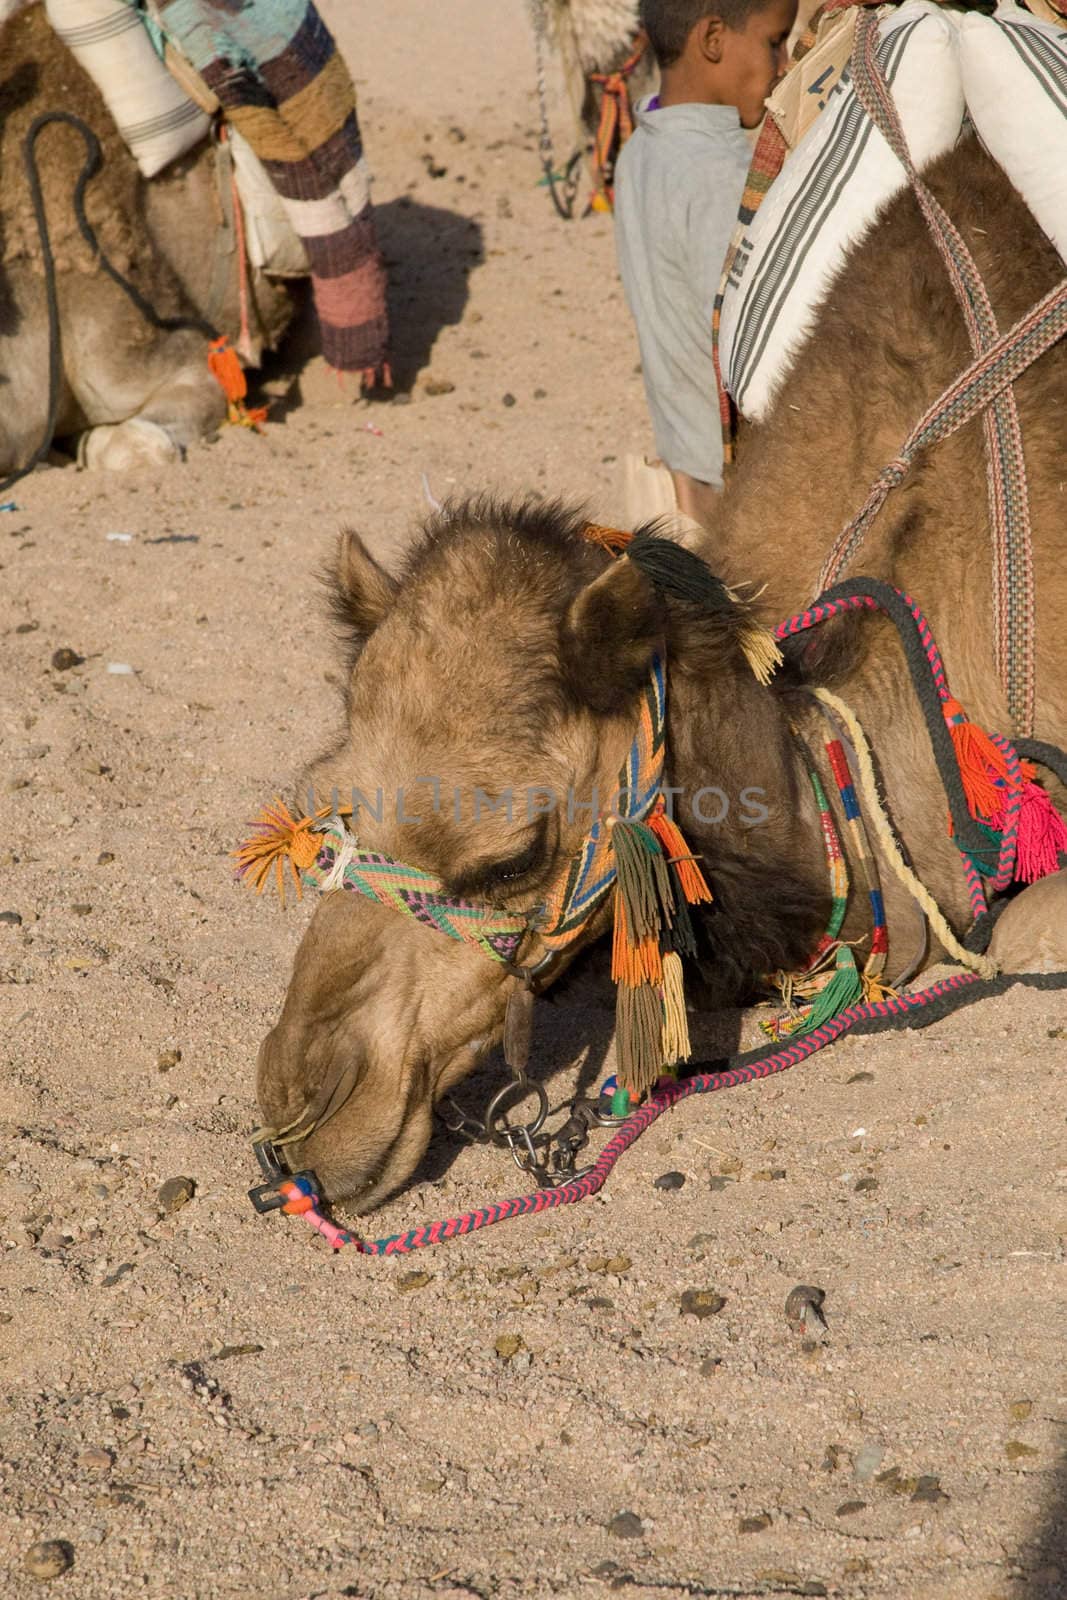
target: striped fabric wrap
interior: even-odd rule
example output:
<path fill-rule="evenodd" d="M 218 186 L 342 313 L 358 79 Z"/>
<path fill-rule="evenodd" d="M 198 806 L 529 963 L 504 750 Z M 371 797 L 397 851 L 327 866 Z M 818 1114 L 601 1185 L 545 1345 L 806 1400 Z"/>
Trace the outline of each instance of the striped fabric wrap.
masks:
<path fill-rule="evenodd" d="M 1001 3 L 992 17 L 970 12 L 961 19 L 959 37 L 961 72 L 969 112 L 980 139 L 1029 205 L 1033 215 L 1067 262 L 1067 19 L 1049 10 L 1047 21 L 1012 3 Z"/>
<path fill-rule="evenodd" d="M 731 400 L 723 381 L 719 357 L 719 335 L 723 302 L 727 283 L 746 228 L 751 224 L 770 186 L 780 171 L 789 147 L 779 126 L 771 116 L 766 116 L 755 145 L 732 239 L 725 259 L 722 276 L 712 315 L 713 357 L 719 394 L 720 417 L 723 436 L 724 462 L 731 463 L 734 459 L 735 418 Z M 791 56 L 790 69 L 795 66 L 815 47 L 820 23 L 829 13 L 845 8 L 839 1 L 829 0 L 812 14 L 804 31 L 796 42 Z M 845 6 L 856 0 L 844 0 Z"/>
<path fill-rule="evenodd" d="M 162 26 L 220 101 L 227 119 L 261 159 L 307 252 L 325 359 L 336 369 L 375 376 L 389 359 L 385 269 L 377 238 L 351 77 L 327 27 L 311 0 L 158 0 L 157 15 Z"/>
<path fill-rule="evenodd" d="M 871 228 L 880 207 L 907 185 L 908 177 L 858 91 L 855 55 L 831 91 L 826 107 L 795 150 L 789 153 L 753 221 L 742 229 L 730 260 L 717 327 L 718 357 L 723 381 L 742 416 L 762 422 L 814 325 L 816 315 L 850 250 Z M 963 94 L 956 59 L 954 27 L 940 7 L 927 0 L 906 0 L 903 5 L 879 15 L 875 58 L 892 96 L 915 166 L 920 169 L 956 144 L 963 116 Z"/>
<path fill-rule="evenodd" d="M 45 0 L 45 12 L 54 30 L 99 89 L 121 136 L 145 178 L 151 178 L 202 141 L 210 131 L 211 118 L 183 93 L 158 56 L 136 10 L 123 0 Z"/>

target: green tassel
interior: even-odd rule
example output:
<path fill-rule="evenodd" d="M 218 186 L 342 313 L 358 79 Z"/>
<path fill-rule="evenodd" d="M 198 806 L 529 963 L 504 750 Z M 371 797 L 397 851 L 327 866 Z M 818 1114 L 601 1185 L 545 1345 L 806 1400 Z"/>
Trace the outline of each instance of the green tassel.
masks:
<path fill-rule="evenodd" d="M 975 869 L 984 876 L 991 876 L 995 874 L 998 864 L 1002 838 L 1002 833 L 978 819 L 972 819 L 972 825 L 989 841 L 991 854 L 987 856 L 984 852 L 981 857 L 961 848 L 961 853 L 965 855 Z"/>
<path fill-rule="evenodd" d="M 809 1008 L 803 1013 L 797 1033 L 806 1034 L 836 1017 L 839 1013 L 863 999 L 863 984 L 851 948 L 843 944 L 838 948 L 835 960 L 835 972 L 829 983 L 814 997 Z"/>
<path fill-rule="evenodd" d="M 665 921 L 669 924 L 674 908 L 667 865 L 655 835 L 641 823 L 616 820 L 611 830 L 619 888 L 625 906 L 628 928 L 634 941 L 657 933 Z"/>

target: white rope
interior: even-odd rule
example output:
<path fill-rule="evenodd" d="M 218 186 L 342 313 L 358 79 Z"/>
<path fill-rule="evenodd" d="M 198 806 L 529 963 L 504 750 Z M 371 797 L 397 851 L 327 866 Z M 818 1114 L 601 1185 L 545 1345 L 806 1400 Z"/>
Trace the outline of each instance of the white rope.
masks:
<path fill-rule="evenodd" d="M 878 841 L 897 878 L 912 894 L 924 912 L 934 933 L 948 954 L 961 964 L 985 979 L 995 977 L 1000 969 L 989 957 L 969 951 L 959 942 L 933 896 L 905 861 L 884 808 L 879 792 L 869 744 L 856 715 L 842 699 L 825 688 L 816 688 L 813 695 L 834 712 L 846 726 L 856 754 L 861 791 Z"/>
<path fill-rule="evenodd" d="M 328 828 L 339 836 L 337 853 L 333 866 L 319 886 L 320 893 L 325 894 L 343 887 L 344 874 L 359 850 L 357 837 L 346 829 L 343 819 L 337 814 L 329 819 Z"/>

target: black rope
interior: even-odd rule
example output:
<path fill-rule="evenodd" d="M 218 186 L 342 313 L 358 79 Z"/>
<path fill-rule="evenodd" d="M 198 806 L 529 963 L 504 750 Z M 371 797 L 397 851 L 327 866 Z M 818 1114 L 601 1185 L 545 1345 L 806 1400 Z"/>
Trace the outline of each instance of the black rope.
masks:
<path fill-rule="evenodd" d="M 1030 738 L 1019 738 L 1014 741 L 1014 747 L 1020 758 L 1028 760 L 1044 767 L 1053 773 L 1067 787 L 1067 754 L 1062 749 L 1047 742 Z"/>
<path fill-rule="evenodd" d="M 47 419 L 42 440 L 27 464 L 0 482 L 0 494 L 29 474 L 46 455 L 51 445 L 58 412 L 62 364 L 61 337 L 55 266 L 35 148 L 40 132 L 50 123 L 68 124 L 82 136 L 87 154 L 73 192 L 73 209 L 79 231 L 104 271 L 123 291 L 150 325 L 162 331 L 194 330 L 211 340 L 218 332 L 202 318 L 161 317 L 138 289 L 109 262 L 87 217 L 84 204 L 85 188 L 103 166 L 103 153 L 95 132 L 80 118 L 68 112 L 46 112 L 35 117 L 23 141 L 23 159 L 41 248 L 49 326 L 48 393 Z"/>
<path fill-rule="evenodd" d="M 949 728 L 945 721 L 938 689 L 916 620 L 901 594 L 888 583 L 873 578 L 855 578 L 834 585 L 812 602 L 811 609 L 858 597 L 871 597 L 893 623 L 898 633 L 952 817 L 955 842 L 972 860 L 988 862 L 990 870 L 995 870 L 999 850 L 970 814 Z"/>

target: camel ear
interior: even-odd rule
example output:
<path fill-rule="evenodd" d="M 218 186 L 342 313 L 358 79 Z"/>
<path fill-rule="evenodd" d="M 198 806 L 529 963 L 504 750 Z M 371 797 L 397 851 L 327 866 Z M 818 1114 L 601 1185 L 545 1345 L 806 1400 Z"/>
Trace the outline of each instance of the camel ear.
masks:
<path fill-rule="evenodd" d="M 562 653 L 568 680 L 576 695 L 598 713 L 619 711 L 636 696 L 647 679 L 653 654 L 662 640 L 663 624 L 660 606 L 650 583 L 633 563 L 620 558 L 581 591 L 571 603 L 564 626 Z"/>
<path fill-rule="evenodd" d="M 357 533 L 352 530 L 343 530 L 339 538 L 333 584 L 335 607 L 339 620 L 359 638 L 364 638 L 378 626 L 392 606 L 397 590 L 396 580 L 374 559 Z"/>

